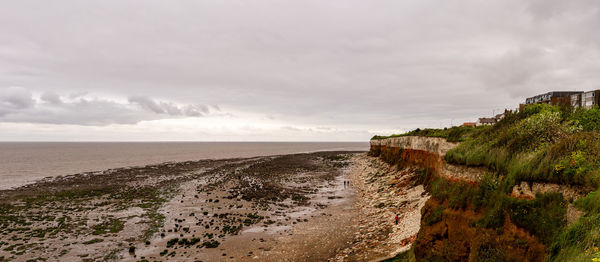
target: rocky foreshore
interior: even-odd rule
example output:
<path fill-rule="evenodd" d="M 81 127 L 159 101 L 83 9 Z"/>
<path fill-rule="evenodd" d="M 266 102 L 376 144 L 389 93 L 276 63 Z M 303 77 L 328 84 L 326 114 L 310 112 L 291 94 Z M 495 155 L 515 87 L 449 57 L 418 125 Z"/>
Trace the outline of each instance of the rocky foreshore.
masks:
<path fill-rule="evenodd" d="M 152 261 L 181 260 L 192 261 L 297 260 L 302 257 L 311 260 L 324 260 L 335 255 L 334 251 L 347 245 L 346 234 L 333 234 L 351 228 L 353 194 L 350 188 L 343 186 L 352 154 L 348 152 L 320 152 L 316 153 L 237 159 L 193 161 L 109 170 L 43 180 L 34 184 L 11 190 L 0 191 L 0 261 L 90 261 L 107 260 Z"/>
<path fill-rule="evenodd" d="M 337 261 L 376 261 L 388 258 L 407 250 L 415 240 L 420 227 L 421 210 L 429 196 L 419 182 L 420 170 L 412 168 L 399 169 L 395 166 L 389 165 L 378 158 L 370 157 L 363 154 L 352 157 L 353 166 L 350 175 L 351 182 L 357 193 L 356 209 L 358 213 L 357 228 L 351 246 L 339 252 L 336 256 Z M 395 219 L 397 214 L 399 220 L 397 225 Z"/>
<path fill-rule="evenodd" d="M 43 180 L 17 189 L 0 191 L 0 261 L 86 261 L 109 260 L 142 261 L 322 261 L 326 260 L 339 261 L 375 260 L 391 256 L 408 248 L 419 228 L 420 210 L 427 197 L 417 180 L 419 174 L 411 169 L 398 170 L 376 158 L 369 157 L 364 153 L 342 152 L 320 152 L 316 153 L 235 159 L 194 161 L 108 170 Z M 400 217 L 398 225 L 393 221 L 396 214 Z"/>

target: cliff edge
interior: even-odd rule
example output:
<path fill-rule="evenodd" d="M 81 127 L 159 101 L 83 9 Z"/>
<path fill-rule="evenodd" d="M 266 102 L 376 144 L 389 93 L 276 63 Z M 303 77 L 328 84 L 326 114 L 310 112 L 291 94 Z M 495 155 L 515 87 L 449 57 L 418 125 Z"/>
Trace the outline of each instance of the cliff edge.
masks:
<path fill-rule="evenodd" d="M 491 126 L 471 127 L 455 127 L 447 129 L 418 129 L 405 134 L 388 137 L 375 136 L 371 142 L 370 155 L 400 169 L 414 167 L 422 169 L 419 181 L 431 197 L 422 208 L 421 226 L 409 255 L 401 254 L 403 260 L 415 261 L 600 261 L 600 205 L 600 109 L 577 109 L 540 104 L 523 107 L 519 112 L 508 112 L 503 119 Z"/>

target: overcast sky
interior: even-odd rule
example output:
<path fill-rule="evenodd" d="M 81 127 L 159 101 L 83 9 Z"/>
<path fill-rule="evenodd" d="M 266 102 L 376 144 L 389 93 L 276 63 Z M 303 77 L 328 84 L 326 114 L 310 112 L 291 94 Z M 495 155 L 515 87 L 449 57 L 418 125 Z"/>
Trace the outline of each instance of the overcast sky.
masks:
<path fill-rule="evenodd" d="M 516 108 L 526 97 L 553 90 L 590 90 L 600 88 L 600 0 L 498 0 L 494 1 L 400 0 L 189 0 L 168 1 L 162 0 L 88 0 L 18 1 L 0 0 L 0 141 L 119 141 L 123 140 L 274 141 L 365 141 L 375 134 L 386 134 L 422 127 L 445 127 L 497 113 L 505 108 Z"/>

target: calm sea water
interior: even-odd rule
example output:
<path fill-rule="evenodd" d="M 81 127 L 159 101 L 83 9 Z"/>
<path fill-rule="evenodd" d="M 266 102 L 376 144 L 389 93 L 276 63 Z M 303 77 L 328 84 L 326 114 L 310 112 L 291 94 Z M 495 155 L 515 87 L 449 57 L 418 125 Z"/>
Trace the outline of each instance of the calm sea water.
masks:
<path fill-rule="evenodd" d="M 274 155 L 306 152 L 343 150 L 354 151 L 368 150 L 369 144 L 361 142 L 168 142 L 146 143 L 102 143 L 88 142 L 74 143 L 52 142 L 1 142 L 0 147 L 0 189 L 5 189 L 33 182 L 41 178 L 52 176 L 67 175 L 90 171 L 99 171 L 114 168 L 133 166 L 139 166 L 169 162 L 208 159 L 215 159 Z"/>

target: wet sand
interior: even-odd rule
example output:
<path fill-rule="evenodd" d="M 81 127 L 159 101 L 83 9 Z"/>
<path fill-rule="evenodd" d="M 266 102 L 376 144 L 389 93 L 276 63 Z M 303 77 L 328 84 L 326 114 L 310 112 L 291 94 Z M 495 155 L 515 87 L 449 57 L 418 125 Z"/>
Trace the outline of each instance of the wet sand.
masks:
<path fill-rule="evenodd" d="M 16 189 L 0 191 L 0 261 L 108 261 L 112 260 L 135 261 L 374 261 L 392 256 L 409 248 L 419 228 L 420 210 L 428 197 L 419 184 L 417 170 L 408 168 L 399 170 L 363 153 L 349 152 L 319 152 L 315 153 L 233 159 L 194 161 L 109 170 L 48 179 Z M 395 225 L 393 218 L 396 213 L 400 215 L 399 225 Z"/>
<path fill-rule="evenodd" d="M 55 261 L 138 260 L 159 261 L 323 261 L 334 257 L 337 251 L 348 247 L 355 228 L 354 190 L 344 183 L 350 170 L 352 154 L 347 152 L 320 152 L 316 153 L 237 159 L 193 161 L 103 171 L 49 179 L 13 190 L 0 191 L 1 202 L 0 207 L 0 260 L 11 261 L 43 260 Z"/>

